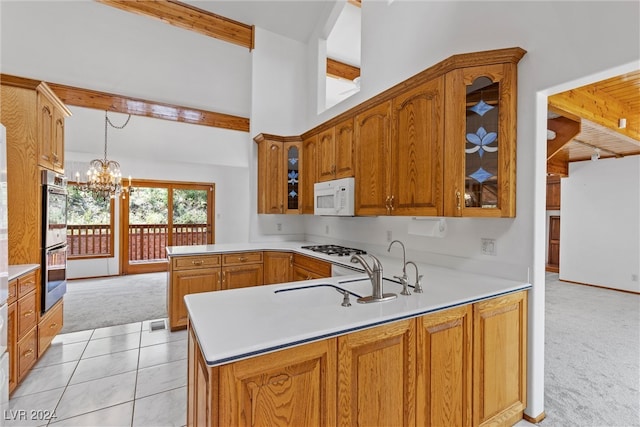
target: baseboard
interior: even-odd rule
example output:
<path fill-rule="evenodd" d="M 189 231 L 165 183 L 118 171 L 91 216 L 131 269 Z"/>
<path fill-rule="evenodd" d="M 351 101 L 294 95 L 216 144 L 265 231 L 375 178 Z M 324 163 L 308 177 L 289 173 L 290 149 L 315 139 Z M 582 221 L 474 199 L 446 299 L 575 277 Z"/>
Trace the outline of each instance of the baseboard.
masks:
<path fill-rule="evenodd" d="M 535 417 L 532 417 L 526 414 L 527 413 L 523 414 L 523 419 L 524 419 L 529 422 L 535 424 L 539 423 L 541 421 L 546 418 L 546 415 L 544 411 Z"/>
<path fill-rule="evenodd" d="M 559 273 L 559 266 L 555 266 L 549 265 L 547 264 L 545 268 L 546 271 L 549 272 L 555 273 Z"/>
<path fill-rule="evenodd" d="M 640 292 L 633 291 L 616 288 L 608 287 L 607 286 L 591 284 L 561 279 L 558 280 L 565 283 L 575 284 L 578 285 L 594 287 L 604 289 L 621 292 L 625 293 L 629 293 L 635 295 L 640 295 Z"/>

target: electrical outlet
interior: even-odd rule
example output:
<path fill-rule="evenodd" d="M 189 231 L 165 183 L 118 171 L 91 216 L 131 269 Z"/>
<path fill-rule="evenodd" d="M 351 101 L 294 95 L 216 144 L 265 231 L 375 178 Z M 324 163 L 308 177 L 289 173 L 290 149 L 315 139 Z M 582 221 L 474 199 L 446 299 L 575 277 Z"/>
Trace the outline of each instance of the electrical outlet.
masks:
<path fill-rule="evenodd" d="M 631 277 L 631 281 L 638 282 L 639 279 L 638 274 L 632 274 Z"/>
<path fill-rule="evenodd" d="M 281 223 L 277 223 L 276 225 L 277 227 L 277 231 L 282 231 L 282 225 Z"/>
<path fill-rule="evenodd" d="M 330 231 L 329 225 L 325 225 L 325 234 L 327 234 L 328 235 Z"/>
<path fill-rule="evenodd" d="M 388 230 L 386 232 L 386 236 L 387 242 L 391 242 L 392 240 L 392 231 Z"/>
<path fill-rule="evenodd" d="M 481 250 L 482 254 L 487 255 L 496 256 L 497 254 L 497 246 L 496 239 L 486 238 L 481 238 Z"/>

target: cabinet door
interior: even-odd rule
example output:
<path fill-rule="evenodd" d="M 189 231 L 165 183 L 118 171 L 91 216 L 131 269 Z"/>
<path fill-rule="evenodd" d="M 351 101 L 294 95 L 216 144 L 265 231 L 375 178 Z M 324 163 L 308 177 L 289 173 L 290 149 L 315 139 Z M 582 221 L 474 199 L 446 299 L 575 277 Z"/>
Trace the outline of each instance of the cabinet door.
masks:
<path fill-rule="evenodd" d="M 215 396 L 217 396 L 217 376 L 218 368 L 208 368 L 204 360 L 193 331 L 190 328 L 188 339 L 188 384 L 187 391 L 188 395 L 187 408 L 187 426 L 192 427 L 210 427 L 217 426 L 217 402 L 214 403 Z"/>
<path fill-rule="evenodd" d="M 354 132 L 353 117 L 342 122 L 335 126 L 335 157 L 334 161 L 335 165 L 335 178 L 337 179 L 354 176 L 354 164 L 353 148 Z"/>
<path fill-rule="evenodd" d="M 473 414 L 473 426 L 494 425 L 497 421 L 502 425 L 512 425 L 521 419 L 526 403 L 527 309 L 527 293 L 524 291 L 474 304 L 473 311 L 474 323 Z"/>
<path fill-rule="evenodd" d="M 54 110 L 55 108 L 52 102 L 39 92 L 37 96 L 38 120 L 37 124 L 38 132 L 38 164 L 43 167 L 50 169 L 53 169 L 53 157 L 54 137 L 53 133 L 54 127 Z"/>
<path fill-rule="evenodd" d="M 18 342 L 17 346 L 18 370 L 17 381 L 19 384 L 27 374 L 31 368 L 37 361 L 37 328 L 34 328 L 23 338 Z"/>
<path fill-rule="evenodd" d="M 332 426 L 336 425 L 336 339 L 329 339 L 225 365 L 220 367 L 219 424 L 223 426 Z"/>
<path fill-rule="evenodd" d="M 17 343 L 18 339 L 17 320 L 17 303 L 13 303 L 8 306 L 7 327 L 7 345 L 9 356 L 9 394 L 13 391 L 17 385 L 18 370 L 17 355 Z"/>
<path fill-rule="evenodd" d="M 318 177 L 319 181 L 335 180 L 336 171 L 335 158 L 335 140 L 334 127 L 320 133 L 318 137 L 318 157 L 317 161 L 318 165 Z"/>
<path fill-rule="evenodd" d="M 444 126 L 444 81 L 442 77 L 433 80 L 400 95 L 393 100 L 393 131 L 391 160 L 392 186 L 391 190 L 393 215 L 411 215 L 442 216 L 442 197 Z"/>
<path fill-rule="evenodd" d="M 355 121 L 355 151 L 356 155 L 355 206 L 355 215 L 382 215 L 390 213 L 390 195 L 388 191 L 390 181 L 389 166 L 388 160 L 390 156 L 390 133 L 391 102 L 389 101 L 373 107 L 357 115 Z"/>
<path fill-rule="evenodd" d="M 259 213 L 274 214 L 279 214 L 284 213 L 283 179 L 284 175 L 283 165 L 284 147 L 282 142 L 266 140 L 260 143 L 259 154 L 259 164 L 261 168 L 259 175 L 260 188 L 258 193 L 259 201 Z"/>
<path fill-rule="evenodd" d="M 402 426 L 415 425 L 415 318 L 390 324 L 338 337 L 338 421 L 340 425 L 379 426 Z"/>
<path fill-rule="evenodd" d="M 284 161 L 283 169 L 284 173 L 283 180 L 283 196 L 285 203 L 284 213 L 289 214 L 299 214 L 301 206 L 300 197 L 301 150 L 302 146 L 301 141 L 288 141 L 284 143 Z"/>
<path fill-rule="evenodd" d="M 314 214 L 314 183 L 318 182 L 318 168 L 317 164 L 318 152 L 318 135 L 313 135 L 303 141 L 303 150 L 302 154 L 303 162 L 302 167 L 301 190 L 302 203 L 301 212 L 303 214 Z"/>
<path fill-rule="evenodd" d="M 417 363 L 416 426 L 471 426 L 472 394 L 472 307 L 468 305 L 426 315 L 418 319 L 417 340 Z"/>
<path fill-rule="evenodd" d="M 447 124 L 445 146 L 444 214 L 448 216 L 515 217 L 516 149 L 516 64 L 509 63 L 465 68 L 452 71 L 446 74 L 446 110 Z"/>
<path fill-rule="evenodd" d="M 54 109 L 53 113 L 52 146 L 52 165 L 54 170 L 60 173 L 64 173 L 64 131 L 65 115 L 58 109 Z"/>
<path fill-rule="evenodd" d="M 222 290 L 262 285 L 264 283 L 263 274 L 263 266 L 261 262 L 260 264 L 250 264 L 227 267 L 223 267 L 222 272 Z"/>
<path fill-rule="evenodd" d="M 272 252 L 264 252 L 264 284 L 274 284 L 288 282 L 291 280 L 291 274 L 293 262 L 293 254 L 288 252 Z"/>
<path fill-rule="evenodd" d="M 169 285 L 168 294 L 170 297 L 168 308 L 170 326 L 172 330 L 186 328 L 188 315 L 183 299 L 185 295 L 202 292 L 215 291 L 220 289 L 220 268 L 202 268 L 200 269 L 173 271 L 171 274 L 171 280 Z"/>
<path fill-rule="evenodd" d="M 326 276 L 321 275 L 297 265 L 294 264 L 292 272 L 292 276 L 291 281 L 300 281 L 316 279 L 326 277 Z"/>

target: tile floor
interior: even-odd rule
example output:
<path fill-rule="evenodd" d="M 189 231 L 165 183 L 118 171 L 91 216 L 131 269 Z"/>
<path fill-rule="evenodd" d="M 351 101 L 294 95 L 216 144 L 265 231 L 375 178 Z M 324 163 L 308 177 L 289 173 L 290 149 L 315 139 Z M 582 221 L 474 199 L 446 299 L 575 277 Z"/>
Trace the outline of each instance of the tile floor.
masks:
<path fill-rule="evenodd" d="M 59 335 L 54 340 L 51 346 L 12 395 L 8 409 L 0 420 L 0 425 L 13 426 L 180 426 L 186 425 L 187 341 L 187 331 L 170 332 L 166 329 L 150 331 L 150 321 L 129 324 Z M 48 420 L 50 414 L 55 414 L 55 419 Z"/>

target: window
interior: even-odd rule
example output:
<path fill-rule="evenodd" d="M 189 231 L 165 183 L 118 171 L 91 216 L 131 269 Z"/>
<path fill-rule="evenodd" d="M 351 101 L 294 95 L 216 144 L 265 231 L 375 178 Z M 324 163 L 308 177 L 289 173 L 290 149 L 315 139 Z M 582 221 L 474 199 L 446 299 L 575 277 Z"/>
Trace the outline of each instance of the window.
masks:
<path fill-rule="evenodd" d="M 69 183 L 68 191 L 67 233 L 68 255 L 69 259 L 108 257 L 113 257 L 114 217 L 113 213 L 114 205 L 113 199 L 103 200 L 96 200 L 89 191 L 85 191 L 75 183 Z"/>

